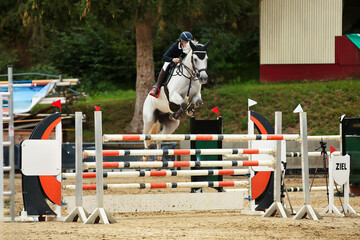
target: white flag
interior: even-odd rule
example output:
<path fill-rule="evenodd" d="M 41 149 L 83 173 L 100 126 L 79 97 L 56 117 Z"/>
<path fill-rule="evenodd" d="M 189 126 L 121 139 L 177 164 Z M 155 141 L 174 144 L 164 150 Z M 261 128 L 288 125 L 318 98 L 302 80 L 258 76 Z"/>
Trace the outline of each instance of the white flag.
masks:
<path fill-rule="evenodd" d="M 293 112 L 294 113 L 298 113 L 303 112 L 303 110 L 301 106 L 301 104 L 299 104 L 295 109 Z"/>
<path fill-rule="evenodd" d="M 257 102 L 251 99 L 248 99 L 248 107 L 250 107 L 257 104 Z"/>

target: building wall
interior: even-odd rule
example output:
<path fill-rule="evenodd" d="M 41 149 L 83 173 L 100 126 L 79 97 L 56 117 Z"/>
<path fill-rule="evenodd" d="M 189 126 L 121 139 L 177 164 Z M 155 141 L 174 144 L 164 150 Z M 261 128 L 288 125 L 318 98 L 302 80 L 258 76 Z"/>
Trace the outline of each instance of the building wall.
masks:
<path fill-rule="evenodd" d="M 336 47 L 335 54 L 335 63 L 342 65 L 360 65 L 360 49 L 346 36 L 337 36 L 335 39 L 335 49 Z"/>
<path fill-rule="evenodd" d="M 260 28 L 260 64 L 331 64 L 335 63 L 335 36 L 342 36 L 342 12 L 343 0 L 261 0 Z"/>

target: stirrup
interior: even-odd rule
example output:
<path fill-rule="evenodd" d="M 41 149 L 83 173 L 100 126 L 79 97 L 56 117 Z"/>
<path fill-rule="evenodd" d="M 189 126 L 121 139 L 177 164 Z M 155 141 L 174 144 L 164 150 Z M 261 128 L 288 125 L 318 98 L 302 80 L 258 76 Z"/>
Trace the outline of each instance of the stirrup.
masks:
<path fill-rule="evenodd" d="M 153 87 L 149 93 L 149 95 L 154 96 L 152 97 L 158 98 L 160 93 L 160 89 L 157 87 Z"/>

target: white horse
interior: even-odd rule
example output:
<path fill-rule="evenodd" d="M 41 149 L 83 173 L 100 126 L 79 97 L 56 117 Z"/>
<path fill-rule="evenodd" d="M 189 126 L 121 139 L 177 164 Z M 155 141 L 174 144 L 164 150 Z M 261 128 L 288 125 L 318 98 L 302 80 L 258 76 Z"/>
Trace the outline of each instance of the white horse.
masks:
<path fill-rule="evenodd" d="M 195 42 L 189 41 L 191 50 L 181 62 L 177 64 L 169 79 L 166 87 L 162 86 L 159 97 L 158 98 L 148 95 L 145 100 L 143 107 L 143 134 L 171 134 L 176 130 L 180 123 L 180 119 L 185 111 L 190 117 L 199 106 L 203 105 L 203 101 L 201 98 L 201 85 L 207 83 L 208 77 L 206 72 L 208 59 L 206 51 L 210 43 L 210 40 L 204 45 L 198 44 Z M 144 141 L 145 150 L 154 141 Z M 157 148 L 160 148 L 161 142 L 157 142 Z"/>

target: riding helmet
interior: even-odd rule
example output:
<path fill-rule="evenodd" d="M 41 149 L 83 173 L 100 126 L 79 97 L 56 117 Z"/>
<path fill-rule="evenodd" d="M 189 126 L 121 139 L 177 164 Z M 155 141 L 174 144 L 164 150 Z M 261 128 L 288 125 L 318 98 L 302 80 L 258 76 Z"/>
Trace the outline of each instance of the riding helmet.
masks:
<path fill-rule="evenodd" d="M 181 33 L 179 38 L 181 38 L 179 39 L 185 42 L 188 42 L 189 40 L 193 40 L 193 37 L 191 33 L 187 31 L 185 31 Z"/>

